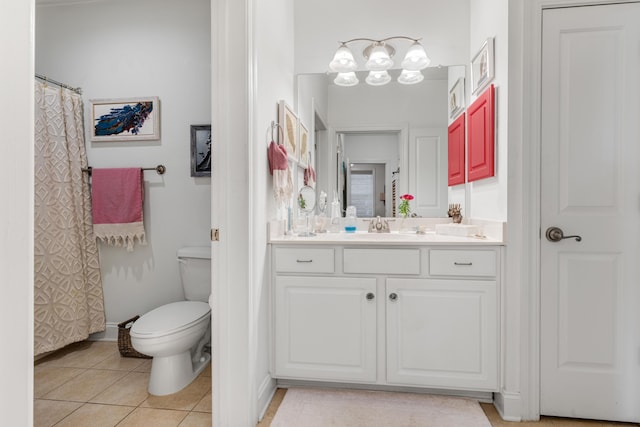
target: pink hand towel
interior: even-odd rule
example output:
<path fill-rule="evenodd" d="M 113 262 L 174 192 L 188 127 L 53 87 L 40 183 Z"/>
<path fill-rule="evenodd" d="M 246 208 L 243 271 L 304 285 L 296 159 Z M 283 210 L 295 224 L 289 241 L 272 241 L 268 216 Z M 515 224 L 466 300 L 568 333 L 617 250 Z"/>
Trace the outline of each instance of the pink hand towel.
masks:
<path fill-rule="evenodd" d="M 92 171 L 92 201 L 94 232 L 99 240 L 111 246 L 126 246 L 127 251 L 132 252 L 136 238 L 139 244 L 146 244 L 145 232 L 143 221 L 143 183 L 142 170 L 138 168 L 94 169 Z"/>

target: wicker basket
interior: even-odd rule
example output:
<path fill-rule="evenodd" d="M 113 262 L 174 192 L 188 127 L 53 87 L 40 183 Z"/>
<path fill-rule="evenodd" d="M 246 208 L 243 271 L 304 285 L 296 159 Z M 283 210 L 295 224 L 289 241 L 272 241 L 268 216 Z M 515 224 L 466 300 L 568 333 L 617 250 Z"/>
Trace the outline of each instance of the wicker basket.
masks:
<path fill-rule="evenodd" d="M 121 356 L 125 357 L 148 358 L 152 357 L 139 352 L 135 350 L 131 343 L 130 330 L 133 324 L 140 316 L 136 315 L 136 316 L 119 324 L 118 325 L 118 345 Z"/>

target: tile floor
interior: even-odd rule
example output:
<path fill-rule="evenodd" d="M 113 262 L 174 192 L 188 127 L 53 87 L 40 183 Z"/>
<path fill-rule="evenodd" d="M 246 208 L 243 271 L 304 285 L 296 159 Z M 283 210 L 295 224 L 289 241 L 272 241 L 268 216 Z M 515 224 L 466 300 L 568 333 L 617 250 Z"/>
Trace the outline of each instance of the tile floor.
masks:
<path fill-rule="evenodd" d="M 188 427 L 211 426 L 211 371 L 210 366 L 192 383 L 180 392 L 162 397 L 149 395 L 146 390 L 151 366 L 151 359 L 124 358 L 120 356 L 116 342 L 81 342 L 69 346 L 37 361 L 34 370 L 34 427 L 66 426 L 85 427 L 108 427 L 119 426 Z M 608 423 L 593 421 L 544 417 L 538 422 L 511 423 L 503 421 L 492 404 L 480 404 L 493 427 L 619 427 L 640 426 L 640 424 Z M 258 427 L 269 427 L 285 394 L 286 390 L 278 389 L 262 421 L 258 423 Z"/>
<path fill-rule="evenodd" d="M 211 370 L 209 365 L 194 382 L 182 390 L 169 396 L 153 396 L 148 394 L 147 387 L 151 365 L 151 359 L 125 358 L 120 356 L 116 342 L 90 342 L 86 341 L 70 345 L 37 361 L 34 368 L 34 427 L 64 426 L 119 427 L 131 426 L 176 427 L 211 426 Z"/>

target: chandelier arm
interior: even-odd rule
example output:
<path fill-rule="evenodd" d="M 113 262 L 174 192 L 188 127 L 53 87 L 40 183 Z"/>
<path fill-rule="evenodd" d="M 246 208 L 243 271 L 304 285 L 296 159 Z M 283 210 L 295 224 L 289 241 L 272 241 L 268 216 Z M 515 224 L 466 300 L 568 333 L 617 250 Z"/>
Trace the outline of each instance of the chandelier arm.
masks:
<path fill-rule="evenodd" d="M 359 41 L 380 42 L 378 40 L 367 38 L 356 38 L 346 41 L 340 41 L 339 43 L 343 45 L 354 42 Z"/>
<path fill-rule="evenodd" d="M 384 42 L 395 39 L 402 39 L 409 40 L 414 42 L 418 42 L 422 39 L 420 38 L 414 38 L 406 36 L 392 36 L 394 37 L 390 37 L 383 39 L 379 40 L 379 42 Z"/>
<path fill-rule="evenodd" d="M 358 41 L 366 41 L 375 43 L 379 43 L 384 42 L 395 39 L 402 39 L 409 40 L 414 42 L 418 42 L 422 39 L 420 38 L 414 38 L 406 36 L 391 36 L 393 37 L 389 37 L 382 39 L 360 38 L 355 38 L 350 40 L 344 41 L 342 41 L 338 42 L 342 45 L 346 45 L 346 44 Z"/>

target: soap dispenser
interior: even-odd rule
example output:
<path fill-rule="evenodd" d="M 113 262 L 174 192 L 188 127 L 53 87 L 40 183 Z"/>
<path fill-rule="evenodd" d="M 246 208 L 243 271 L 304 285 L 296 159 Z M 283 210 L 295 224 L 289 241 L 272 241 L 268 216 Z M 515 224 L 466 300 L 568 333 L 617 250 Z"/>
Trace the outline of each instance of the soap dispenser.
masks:
<path fill-rule="evenodd" d="M 345 232 L 350 233 L 355 233 L 357 228 L 357 215 L 355 206 L 348 206 L 346 211 L 345 226 Z"/>

